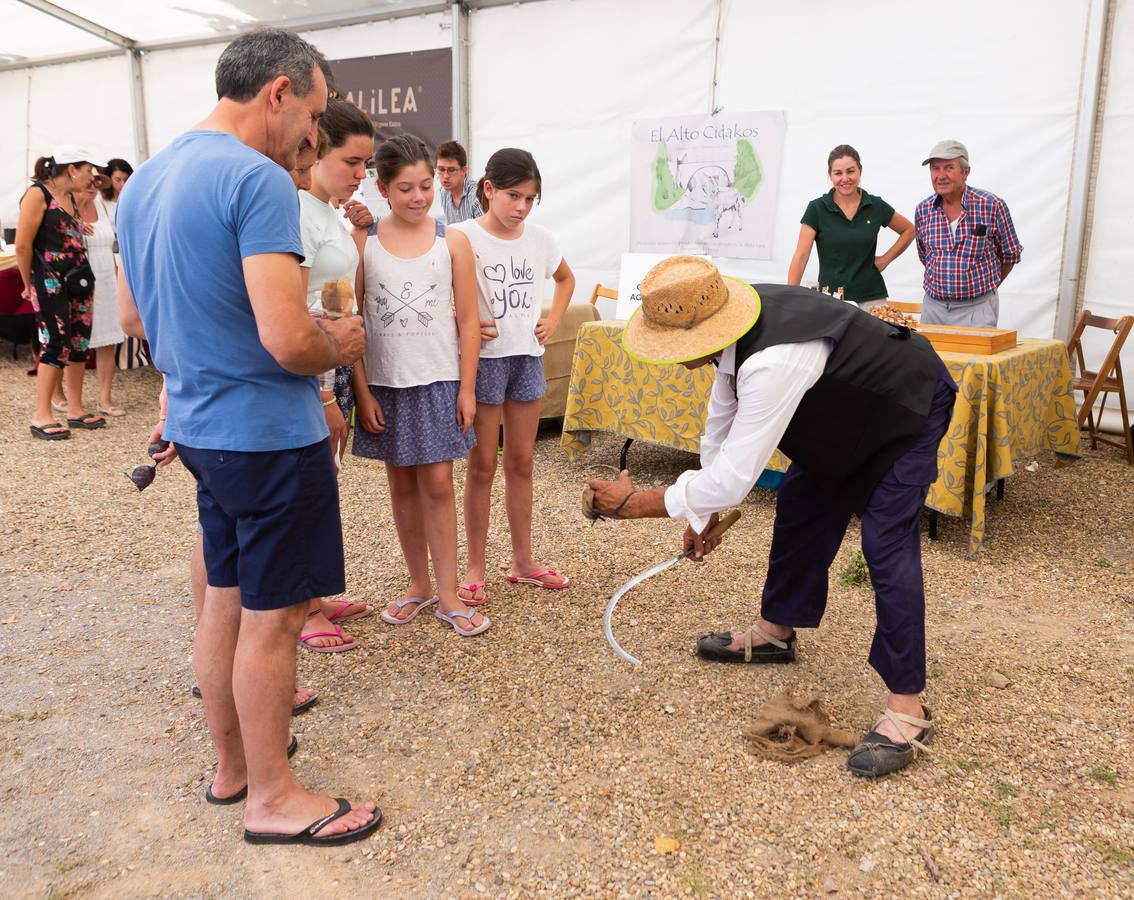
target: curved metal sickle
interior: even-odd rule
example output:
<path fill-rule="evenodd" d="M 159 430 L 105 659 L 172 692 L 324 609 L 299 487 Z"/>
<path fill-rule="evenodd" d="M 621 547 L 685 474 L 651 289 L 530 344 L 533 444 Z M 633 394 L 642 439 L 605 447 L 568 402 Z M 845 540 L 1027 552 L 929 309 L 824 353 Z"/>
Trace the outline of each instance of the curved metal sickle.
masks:
<path fill-rule="evenodd" d="M 641 661 L 624 650 L 613 635 L 612 626 L 612 616 L 615 608 L 624 595 L 638 585 L 672 566 L 682 559 L 692 555 L 692 549 L 678 554 L 633 577 L 615 592 L 606 606 L 603 618 L 603 630 L 607 642 L 619 657 L 635 666 L 641 666 Z M 720 520 L 705 538 L 718 538 L 741 517 L 740 510 L 734 510 Z"/>

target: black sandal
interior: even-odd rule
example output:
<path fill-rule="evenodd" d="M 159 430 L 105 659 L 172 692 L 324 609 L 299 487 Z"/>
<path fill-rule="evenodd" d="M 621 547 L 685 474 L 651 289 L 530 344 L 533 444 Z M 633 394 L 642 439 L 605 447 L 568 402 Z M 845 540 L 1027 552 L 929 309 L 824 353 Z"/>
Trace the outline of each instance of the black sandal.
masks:
<path fill-rule="evenodd" d="M 713 661 L 747 663 L 783 663 L 795 661 L 795 630 L 786 639 L 780 640 L 768 634 L 754 624 L 744 631 L 745 640 L 743 649 L 729 650 L 728 645 L 734 640 L 731 632 L 704 635 L 698 639 L 696 650 L 698 655 L 704 659 Z M 754 629 L 767 643 L 752 645 L 752 633 Z"/>
<path fill-rule="evenodd" d="M 67 423 L 70 427 L 88 430 L 93 430 L 103 428 L 106 424 L 105 418 L 96 414 L 87 413 L 80 417 L 67 419 Z"/>
<path fill-rule="evenodd" d="M 347 844 L 367 837 L 378 827 L 382 819 L 381 809 L 375 808 L 372 819 L 358 828 L 349 831 L 320 838 L 314 836 L 319 830 L 352 811 L 350 803 L 345 798 L 335 798 L 339 808 L 336 811 L 316 821 L 298 833 L 290 835 L 286 834 L 253 832 L 246 829 L 244 833 L 244 841 L 253 844 L 298 844 L 316 846 Z"/>
<path fill-rule="evenodd" d="M 926 745 L 935 734 L 932 722 L 932 712 L 924 706 L 924 719 L 885 709 L 875 726 L 886 718 L 894 723 L 901 733 L 901 724 L 911 725 L 921 728 L 919 732 L 909 739 L 909 743 L 896 743 L 890 738 L 871 729 L 848 755 L 847 768 L 856 776 L 872 778 L 880 777 L 902 769 L 911 763 L 919 752 L 930 753 Z"/>
<path fill-rule="evenodd" d="M 65 429 L 58 423 L 49 423 L 43 426 L 29 425 L 32 436 L 44 440 L 53 441 L 70 439 L 71 433 L 69 429 Z M 62 429 L 55 431 L 47 431 L 52 428 Z"/>
<path fill-rule="evenodd" d="M 211 783 L 207 788 L 205 794 L 205 798 L 207 802 L 213 805 L 231 805 L 246 799 L 248 790 L 246 785 L 234 794 L 226 797 L 218 797 L 213 793 Z M 297 738 L 293 735 L 287 749 L 287 755 L 289 759 L 294 755 L 298 748 L 298 743 Z"/>

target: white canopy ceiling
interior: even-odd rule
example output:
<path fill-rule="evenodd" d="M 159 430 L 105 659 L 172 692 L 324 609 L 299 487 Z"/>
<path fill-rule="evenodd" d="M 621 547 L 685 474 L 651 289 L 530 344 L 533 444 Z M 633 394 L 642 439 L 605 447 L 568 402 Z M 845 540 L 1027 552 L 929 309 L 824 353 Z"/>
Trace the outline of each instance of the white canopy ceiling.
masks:
<path fill-rule="evenodd" d="M 298 29 L 351 24 L 393 17 L 441 11 L 452 5 L 452 0 L 247 0 L 115 0 L 0 0 L 0 20 L 4 23 L 0 39 L 0 67 L 26 65 L 117 52 L 125 48 L 151 50 L 228 40 L 237 32 L 267 24 Z M 465 0 L 462 5 L 473 9 L 501 5 L 514 0 Z"/>

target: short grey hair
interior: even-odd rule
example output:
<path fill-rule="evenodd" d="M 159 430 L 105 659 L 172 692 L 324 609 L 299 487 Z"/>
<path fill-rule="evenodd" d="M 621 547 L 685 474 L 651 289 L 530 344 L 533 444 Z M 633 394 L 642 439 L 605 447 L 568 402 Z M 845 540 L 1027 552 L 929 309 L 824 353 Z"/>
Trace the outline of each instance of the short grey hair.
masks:
<path fill-rule="evenodd" d="M 968 158 L 964 156 L 956 157 L 961 166 L 964 172 L 967 172 L 971 170 L 971 167 Z"/>
<path fill-rule="evenodd" d="M 227 46 L 219 58 L 215 72 L 216 89 L 218 98 L 244 103 L 255 97 L 264 86 L 279 76 L 289 77 L 295 96 L 304 97 L 314 88 L 313 70 L 317 68 L 324 72 L 330 85 L 330 65 L 316 48 L 293 32 L 275 28 L 263 28 L 242 35 Z"/>

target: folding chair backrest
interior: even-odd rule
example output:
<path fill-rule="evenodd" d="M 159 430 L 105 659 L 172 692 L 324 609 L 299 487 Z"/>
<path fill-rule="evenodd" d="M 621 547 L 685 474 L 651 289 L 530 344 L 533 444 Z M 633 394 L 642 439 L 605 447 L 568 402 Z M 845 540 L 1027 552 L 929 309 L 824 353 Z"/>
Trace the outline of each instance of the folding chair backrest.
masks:
<path fill-rule="evenodd" d="M 1084 309 L 1080 314 L 1072 334 L 1068 341 L 1068 353 L 1074 370 L 1077 363 L 1079 374 L 1088 373 L 1082 346 L 1082 335 L 1087 327 L 1107 330 L 1115 334 L 1115 339 L 1104 360 L 1096 371 L 1104 378 L 1110 375 L 1111 371 L 1117 367 L 1120 373 L 1120 363 L 1119 358 L 1121 350 L 1134 325 L 1134 316 L 1124 316 L 1112 319 L 1093 315 L 1088 309 Z"/>
<path fill-rule="evenodd" d="M 601 297 L 614 300 L 618 299 L 617 291 L 607 288 L 600 284 L 596 284 L 589 302 L 592 306 L 596 304 L 598 298 Z"/>

